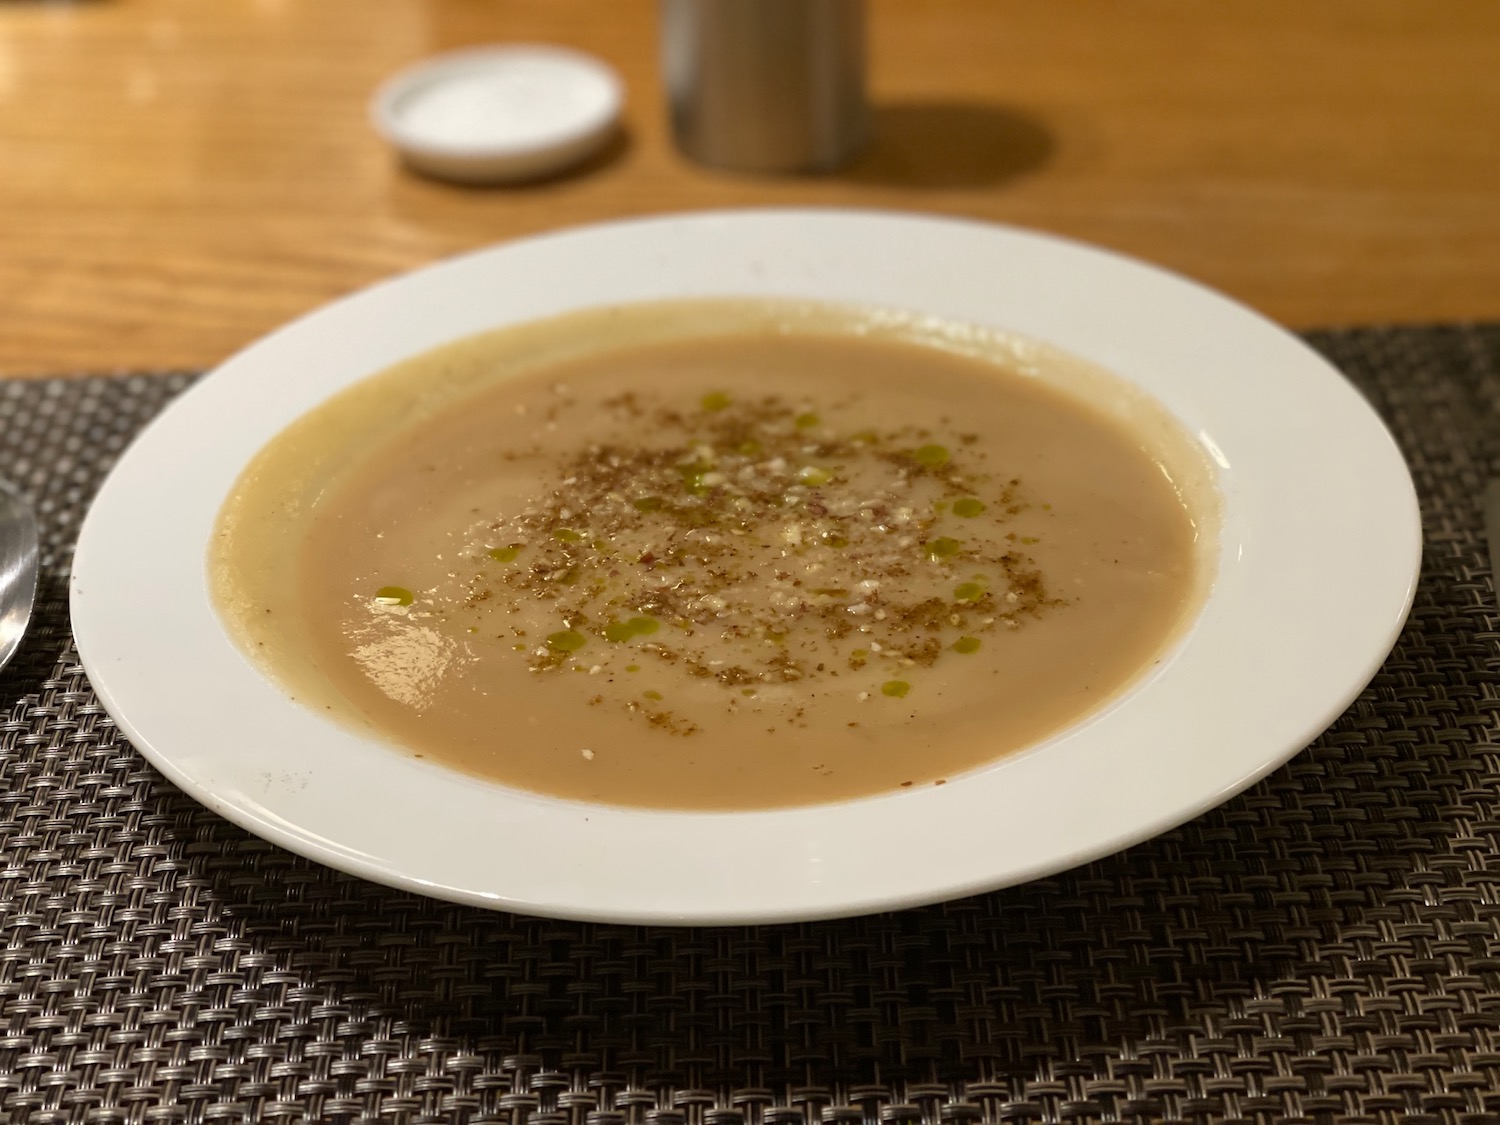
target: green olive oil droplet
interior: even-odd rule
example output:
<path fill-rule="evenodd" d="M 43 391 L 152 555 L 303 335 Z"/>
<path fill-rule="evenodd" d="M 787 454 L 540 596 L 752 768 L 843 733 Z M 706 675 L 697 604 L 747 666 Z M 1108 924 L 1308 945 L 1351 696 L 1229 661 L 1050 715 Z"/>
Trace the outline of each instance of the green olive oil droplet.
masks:
<path fill-rule="evenodd" d="M 913 455 L 914 459 L 920 464 L 928 468 L 936 469 L 941 467 L 947 463 L 950 456 L 949 451 L 946 447 L 939 444 L 928 444 L 918 448 Z"/>
<path fill-rule="evenodd" d="M 627 642 L 638 636 L 649 635 L 658 631 L 660 622 L 652 617 L 638 616 L 623 622 L 614 622 L 605 627 L 605 636 L 607 640 L 617 643 Z"/>
<path fill-rule="evenodd" d="M 954 591 L 954 599 L 961 602 L 971 602 L 976 601 L 984 594 L 984 588 L 977 582 L 966 582 L 957 586 Z"/>
<path fill-rule="evenodd" d="M 958 540 L 948 537 L 940 537 L 930 541 L 926 545 L 926 553 L 930 559 L 936 561 L 951 558 L 958 554 L 963 547 Z"/>
<path fill-rule="evenodd" d="M 411 605 L 415 598 L 411 591 L 403 587 L 393 585 L 380 587 L 375 594 L 375 600 L 380 603 L 407 606 Z"/>
<path fill-rule="evenodd" d="M 978 651 L 981 647 L 981 643 L 980 639 L 969 636 L 964 636 L 957 639 L 952 646 L 953 651 L 962 654 L 971 654 Z"/>
<path fill-rule="evenodd" d="M 833 475 L 829 470 L 815 466 L 808 466 L 799 470 L 798 477 L 800 481 L 811 486 L 816 487 L 826 484 L 832 480 Z"/>
<path fill-rule="evenodd" d="M 986 505 L 976 498 L 966 497 L 953 502 L 952 510 L 955 515 L 964 518 L 973 518 L 978 516 L 986 510 Z"/>
<path fill-rule="evenodd" d="M 581 649 L 586 643 L 586 638 L 579 632 L 572 630 L 566 630 L 547 635 L 546 644 L 551 651 L 562 653 L 570 653 Z"/>
<path fill-rule="evenodd" d="M 804 429 L 813 427 L 818 425 L 820 421 L 819 417 L 816 413 L 810 412 L 806 412 L 796 416 L 794 423 L 796 427 Z"/>
<path fill-rule="evenodd" d="M 487 551 L 489 557 L 499 562 L 507 563 L 514 561 L 519 555 L 523 548 L 523 544 L 512 544 L 508 546 L 492 548 Z"/>
<path fill-rule="evenodd" d="M 552 537 L 558 541 L 568 543 L 581 542 L 584 537 L 581 533 L 575 530 L 567 528 L 557 528 L 552 533 Z"/>
<path fill-rule="evenodd" d="M 661 692 L 654 690 L 648 690 L 643 693 L 644 698 L 655 701 L 660 701 L 663 697 Z"/>
<path fill-rule="evenodd" d="M 896 698 L 901 698 L 907 695 L 910 689 L 910 684 L 904 681 L 893 680 L 883 683 L 880 689 L 883 695 Z"/>
<path fill-rule="evenodd" d="M 628 673 L 635 673 L 640 671 L 640 666 L 633 664 L 625 666 L 625 671 Z"/>
<path fill-rule="evenodd" d="M 636 499 L 632 502 L 635 509 L 644 513 L 654 512 L 662 509 L 664 505 L 663 498 L 655 496 L 645 496 Z"/>
<path fill-rule="evenodd" d="M 711 392 L 703 397 L 700 404 L 704 410 L 713 412 L 720 411 L 728 407 L 731 401 L 729 396 L 722 392 Z"/>

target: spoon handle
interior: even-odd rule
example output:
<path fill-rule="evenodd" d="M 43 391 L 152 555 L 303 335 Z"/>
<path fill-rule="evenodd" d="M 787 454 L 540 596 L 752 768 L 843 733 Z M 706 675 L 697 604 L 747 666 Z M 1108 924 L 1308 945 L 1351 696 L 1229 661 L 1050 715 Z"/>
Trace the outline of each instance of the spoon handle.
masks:
<path fill-rule="evenodd" d="M 36 519 L 29 505 L 10 484 L 0 480 L 0 668 L 4 667 L 19 646 L 30 620 L 37 589 L 39 557 L 39 540 Z"/>

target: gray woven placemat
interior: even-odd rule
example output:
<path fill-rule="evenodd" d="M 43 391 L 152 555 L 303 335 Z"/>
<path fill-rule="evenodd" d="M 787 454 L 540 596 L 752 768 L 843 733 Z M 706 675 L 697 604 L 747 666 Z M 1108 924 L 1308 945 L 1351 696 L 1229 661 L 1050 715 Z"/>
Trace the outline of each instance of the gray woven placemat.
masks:
<path fill-rule="evenodd" d="M 541 921 L 416 899 L 331 871 L 248 836 L 173 790 L 122 741 L 91 695 L 68 641 L 64 598 L 67 545 L 99 477 L 132 433 L 188 381 L 183 376 L 0 383 L 0 472 L 34 491 L 48 521 L 48 572 L 41 626 L 0 685 L 0 1119 L 7 1123 L 397 1121 L 566 1125 L 1147 1120 L 1500 1122 L 1500 632 L 1476 499 L 1486 477 L 1500 472 L 1500 326 L 1321 333 L 1312 339 L 1366 391 L 1400 437 L 1421 491 L 1428 540 L 1424 575 L 1410 626 L 1374 684 L 1311 750 L 1230 804 L 1154 841 L 1058 877 L 942 906 L 833 923 L 676 931 Z"/>

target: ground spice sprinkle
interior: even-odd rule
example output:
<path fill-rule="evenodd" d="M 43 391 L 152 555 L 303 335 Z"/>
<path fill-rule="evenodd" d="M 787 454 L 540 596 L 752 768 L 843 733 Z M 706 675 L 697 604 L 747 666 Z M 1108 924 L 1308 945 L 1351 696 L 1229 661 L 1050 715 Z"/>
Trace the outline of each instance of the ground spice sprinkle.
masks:
<path fill-rule="evenodd" d="M 977 652 L 987 634 L 1012 629 L 1061 605 L 1032 557 L 1005 524 L 1030 506 L 1021 480 L 995 472 L 968 435 L 915 426 L 841 433 L 839 403 L 815 403 L 708 388 L 692 403 L 666 402 L 643 393 L 618 394 L 601 404 L 635 440 L 593 444 L 545 464 L 543 478 L 556 481 L 520 510 L 480 523 L 462 555 L 472 567 L 463 608 L 483 619 L 470 629 L 501 631 L 537 675 L 573 669 L 598 675 L 657 666 L 723 685 L 732 709 L 771 685 L 842 685 L 861 699 L 898 698 L 921 691 L 921 670 Z M 699 728 L 676 717 L 655 690 L 626 707 L 658 728 L 685 735 Z M 545 603 L 554 625 L 539 644 L 503 619 Z M 546 417 L 560 427 L 581 403 L 560 386 Z M 511 450 L 507 457 L 542 457 Z"/>

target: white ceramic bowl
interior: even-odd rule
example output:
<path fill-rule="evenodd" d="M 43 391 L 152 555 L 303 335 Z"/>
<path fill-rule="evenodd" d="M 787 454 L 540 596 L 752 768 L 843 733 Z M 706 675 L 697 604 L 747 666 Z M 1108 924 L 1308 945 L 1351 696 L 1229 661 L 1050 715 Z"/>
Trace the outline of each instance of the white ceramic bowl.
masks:
<path fill-rule="evenodd" d="M 912 905 L 994 888 L 1065 869 L 1165 830 L 1232 796 L 1296 753 L 1336 718 L 1378 670 L 1409 610 L 1421 548 L 1412 482 L 1390 436 L 1358 392 L 1298 339 L 1228 299 L 1159 269 L 1061 239 L 980 223 L 881 213 L 769 211 L 670 216 L 566 231 L 485 250 L 378 285 L 287 326 L 232 358 L 171 406 L 119 461 L 83 526 L 71 600 L 80 654 L 102 702 L 134 744 L 175 783 L 212 809 L 275 843 L 364 877 L 438 897 L 537 914 L 628 922 L 715 923 L 809 919 Z M 205 550 L 220 505 L 247 460 L 288 422 L 349 383 L 457 337 L 589 306 L 690 296 L 777 296 L 899 307 L 1033 337 L 1101 364 L 1156 396 L 1216 460 L 1224 507 L 1219 572 L 1195 627 L 1161 670 L 1104 710 L 1039 746 L 944 785 L 822 806 L 741 813 L 651 812 L 551 800 L 458 775 L 333 724 L 287 698 L 240 654 L 213 611 L 205 579 Z"/>

